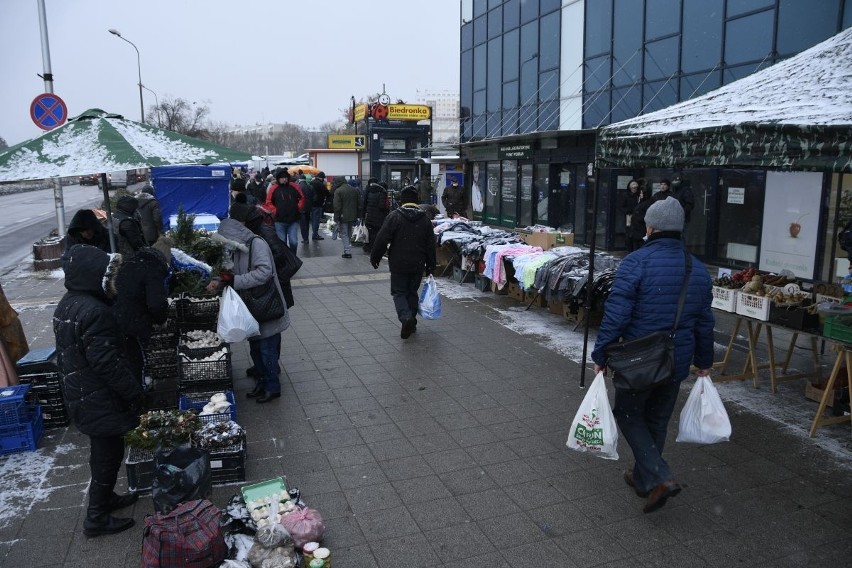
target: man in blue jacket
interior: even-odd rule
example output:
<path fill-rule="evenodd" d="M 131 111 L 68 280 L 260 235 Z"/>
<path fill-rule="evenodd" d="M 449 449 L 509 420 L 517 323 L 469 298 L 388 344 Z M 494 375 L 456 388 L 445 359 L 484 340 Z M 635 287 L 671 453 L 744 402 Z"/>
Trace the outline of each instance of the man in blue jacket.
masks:
<path fill-rule="evenodd" d="M 649 513 L 660 508 L 681 490 L 662 455 L 668 424 L 673 412 L 681 382 L 688 377 L 692 363 L 697 367 L 699 376 L 708 376 L 713 362 L 714 320 L 711 308 L 712 298 L 712 282 L 704 264 L 693 258 L 683 310 L 675 335 L 675 372 L 670 382 L 645 391 L 616 389 L 613 412 L 623 435 L 633 451 L 635 462 L 634 468 L 624 474 L 625 482 L 641 497 L 647 498 L 643 512 Z M 606 347 L 622 338 L 629 341 L 658 331 L 671 330 L 675 320 L 680 290 L 686 272 L 682 234 L 685 218 L 683 208 L 674 196 L 652 203 L 645 215 L 647 242 L 643 247 L 625 257 L 618 268 L 592 355 L 596 372 L 606 371 Z"/>

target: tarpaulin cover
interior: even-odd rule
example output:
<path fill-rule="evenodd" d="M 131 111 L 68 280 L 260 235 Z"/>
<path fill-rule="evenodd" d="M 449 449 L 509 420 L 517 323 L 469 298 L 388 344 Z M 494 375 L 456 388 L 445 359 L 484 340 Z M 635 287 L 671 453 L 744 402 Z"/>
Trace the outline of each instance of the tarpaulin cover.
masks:
<path fill-rule="evenodd" d="M 184 212 L 195 214 L 208 213 L 222 219 L 227 217 L 229 206 L 229 185 L 231 178 L 231 166 L 227 165 L 190 165 L 188 166 L 167 166 L 151 168 L 151 177 L 156 197 L 160 203 L 164 227 L 169 226 L 169 216 L 177 214 L 182 205 Z"/>

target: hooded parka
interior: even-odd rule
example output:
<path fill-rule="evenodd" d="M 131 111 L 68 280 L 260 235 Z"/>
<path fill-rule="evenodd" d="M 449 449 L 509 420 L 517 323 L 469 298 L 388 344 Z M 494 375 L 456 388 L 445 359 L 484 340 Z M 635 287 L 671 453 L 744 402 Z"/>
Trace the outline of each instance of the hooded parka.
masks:
<path fill-rule="evenodd" d="M 390 272 L 414 274 L 434 271 L 436 264 L 436 248 L 432 222 L 423 210 L 413 203 L 407 203 L 389 214 L 377 235 L 371 254 L 371 262 L 375 265 L 380 262 L 386 251 L 388 252 L 388 264 Z"/>
<path fill-rule="evenodd" d="M 63 378 L 64 391 L 71 418 L 82 433 L 91 436 L 120 436 L 139 425 L 138 415 L 130 409 L 141 407 L 143 394 L 141 384 L 135 380 L 124 356 L 122 335 L 111 306 L 112 301 L 116 294 L 115 282 L 122 255 L 111 255 L 89 245 L 77 245 L 70 250 L 63 264 L 67 292 L 60 301 L 54 313 L 53 322 L 59 368 Z"/>

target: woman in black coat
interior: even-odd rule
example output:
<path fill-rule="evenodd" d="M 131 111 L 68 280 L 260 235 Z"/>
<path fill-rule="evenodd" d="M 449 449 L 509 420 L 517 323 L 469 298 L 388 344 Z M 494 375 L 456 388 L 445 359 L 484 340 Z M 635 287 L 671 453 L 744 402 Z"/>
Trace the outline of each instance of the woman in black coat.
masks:
<path fill-rule="evenodd" d="M 645 215 L 653 201 L 647 194 L 648 190 L 643 186 L 639 192 L 640 196 L 639 201 L 633 209 L 630 227 L 628 227 L 627 241 L 628 251 L 631 252 L 641 248 L 645 241 L 646 230 Z"/>
<path fill-rule="evenodd" d="M 67 229 L 65 253 L 72 247 L 77 244 L 85 244 L 94 246 L 106 252 L 111 252 L 109 240 L 109 236 L 106 229 L 98 219 L 93 210 L 89 209 L 80 209 L 74 215 Z"/>
<path fill-rule="evenodd" d="M 369 184 L 364 196 L 362 210 L 362 217 L 368 230 L 369 237 L 368 242 L 363 248 L 365 252 L 370 252 L 373 243 L 379 230 L 382 226 L 389 212 L 388 203 L 388 194 L 386 188 L 374 182 Z"/>
<path fill-rule="evenodd" d="M 63 389 L 71 417 L 78 429 L 90 438 L 90 459 L 91 478 L 87 514 L 83 524 L 84 534 L 91 537 L 121 532 L 135 525 L 133 518 L 114 518 L 110 512 L 129 506 L 136 501 L 136 494 L 117 496 L 114 489 L 124 452 L 124 435 L 138 425 L 143 393 L 140 383 L 134 378 L 123 353 L 123 338 L 111 306 L 116 294 L 115 282 L 121 262 L 121 255 L 110 255 L 90 245 L 75 245 L 67 254 L 63 264 L 67 292 L 60 301 L 54 313 L 53 322 L 59 368 L 63 378 Z"/>

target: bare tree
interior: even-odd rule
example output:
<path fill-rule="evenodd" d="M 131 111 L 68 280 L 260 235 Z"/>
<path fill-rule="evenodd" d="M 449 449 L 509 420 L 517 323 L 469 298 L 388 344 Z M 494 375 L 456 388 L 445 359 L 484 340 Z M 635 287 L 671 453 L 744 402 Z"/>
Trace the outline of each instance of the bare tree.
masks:
<path fill-rule="evenodd" d="M 147 120 L 151 123 L 159 123 L 162 128 L 190 136 L 201 138 L 206 138 L 208 134 L 205 124 L 205 120 L 210 112 L 209 106 L 188 101 L 179 97 L 173 98 L 167 95 L 162 102 L 149 111 Z"/>

